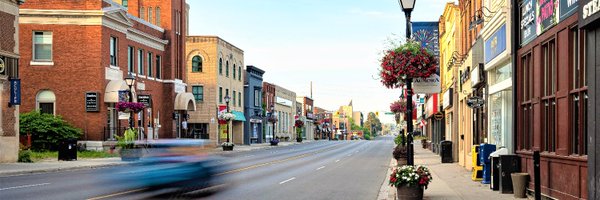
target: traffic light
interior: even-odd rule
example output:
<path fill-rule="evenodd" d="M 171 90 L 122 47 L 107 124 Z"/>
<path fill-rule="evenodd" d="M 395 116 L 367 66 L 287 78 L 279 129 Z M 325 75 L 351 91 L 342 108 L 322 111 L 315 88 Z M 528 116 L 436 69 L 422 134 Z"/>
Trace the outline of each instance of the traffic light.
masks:
<path fill-rule="evenodd" d="M 379 113 L 380 112 L 376 111 L 376 116 L 379 117 Z"/>

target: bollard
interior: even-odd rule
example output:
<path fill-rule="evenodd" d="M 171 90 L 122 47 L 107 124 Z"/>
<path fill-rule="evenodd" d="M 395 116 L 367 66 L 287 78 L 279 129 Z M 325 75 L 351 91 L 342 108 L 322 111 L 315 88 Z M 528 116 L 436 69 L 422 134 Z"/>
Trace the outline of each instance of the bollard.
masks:
<path fill-rule="evenodd" d="M 541 195 L 540 170 L 540 152 L 538 151 L 534 151 L 533 157 L 534 163 L 534 185 L 535 199 L 537 200 L 541 200 Z"/>

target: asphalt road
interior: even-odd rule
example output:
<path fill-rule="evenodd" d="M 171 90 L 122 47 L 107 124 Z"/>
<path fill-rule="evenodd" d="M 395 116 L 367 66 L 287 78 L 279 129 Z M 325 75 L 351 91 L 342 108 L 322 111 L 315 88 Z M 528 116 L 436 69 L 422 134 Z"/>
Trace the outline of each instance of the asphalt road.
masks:
<path fill-rule="evenodd" d="M 319 141 L 302 144 L 226 154 L 224 162 L 231 169 L 220 176 L 224 176 L 225 184 L 206 191 L 219 191 L 212 195 L 203 197 L 198 195 L 180 194 L 167 189 L 148 191 L 133 187 L 127 183 L 100 182 L 100 176 L 115 171 L 116 167 L 16 176 L 0 178 L 0 199 L 176 199 L 183 198 L 206 199 L 313 199 L 376 199 L 381 185 L 385 178 L 386 169 L 392 156 L 393 138 L 389 137 L 379 137 L 371 141 Z M 198 194 L 205 194 L 201 190 Z"/>

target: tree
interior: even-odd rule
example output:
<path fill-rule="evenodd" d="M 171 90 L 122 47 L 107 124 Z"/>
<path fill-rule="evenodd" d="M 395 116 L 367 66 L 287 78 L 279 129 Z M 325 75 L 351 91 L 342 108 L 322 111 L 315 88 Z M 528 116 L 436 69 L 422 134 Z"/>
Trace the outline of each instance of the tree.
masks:
<path fill-rule="evenodd" d="M 367 118 L 366 122 L 364 124 L 366 129 L 372 130 L 373 134 L 370 135 L 375 136 L 376 136 L 377 131 L 381 131 L 382 129 L 382 125 L 380 121 L 377 116 L 373 112 L 369 112 Z"/>

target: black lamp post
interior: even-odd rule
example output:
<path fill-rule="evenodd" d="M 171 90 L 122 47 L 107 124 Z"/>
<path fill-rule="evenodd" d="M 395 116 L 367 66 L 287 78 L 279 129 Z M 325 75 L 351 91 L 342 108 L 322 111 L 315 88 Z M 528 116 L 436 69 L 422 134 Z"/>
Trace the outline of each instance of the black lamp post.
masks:
<path fill-rule="evenodd" d="M 407 95 L 407 134 L 408 154 L 407 165 L 414 165 L 414 155 L 413 138 L 412 134 L 413 130 L 412 115 L 413 110 L 412 99 L 412 77 L 406 77 Z M 407 43 L 411 38 L 411 23 L 410 19 L 411 17 L 411 13 L 414 8 L 415 2 L 417 0 L 398 0 L 405 14 L 406 18 L 406 35 Z"/>
<path fill-rule="evenodd" d="M 274 105 L 272 105 L 270 106 L 271 116 L 272 119 L 271 120 L 273 124 L 272 131 L 272 136 L 271 140 L 272 142 L 275 138 L 275 130 L 276 118 L 276 114 L 274 110 Z"/>
<path fill-rule="evenodd" d="M 129 74 L 125 79 L 125 81 L 129 88 L 129 98 L 128 100 L 129 102 L 133 102 L 133 97 L 132 88 L 135 83 L 135 78 L 130 72 Z M 133 119 L 133 111 L 131 111 L 130 114 L 129 118 L 129 122 L 130 128 L 133 128 L 134 124 Z"/>
<path fill-rule="evenodd" d="M 230 112 L 229 107 L 230 98 L 227 94 L 224 98 L 224 99 L 226 103 L 226 112 L 228 113 Z M 227 120 L 227 143 L 231 142 L 230 141 L 229 132 L 229 120 Z"/>

